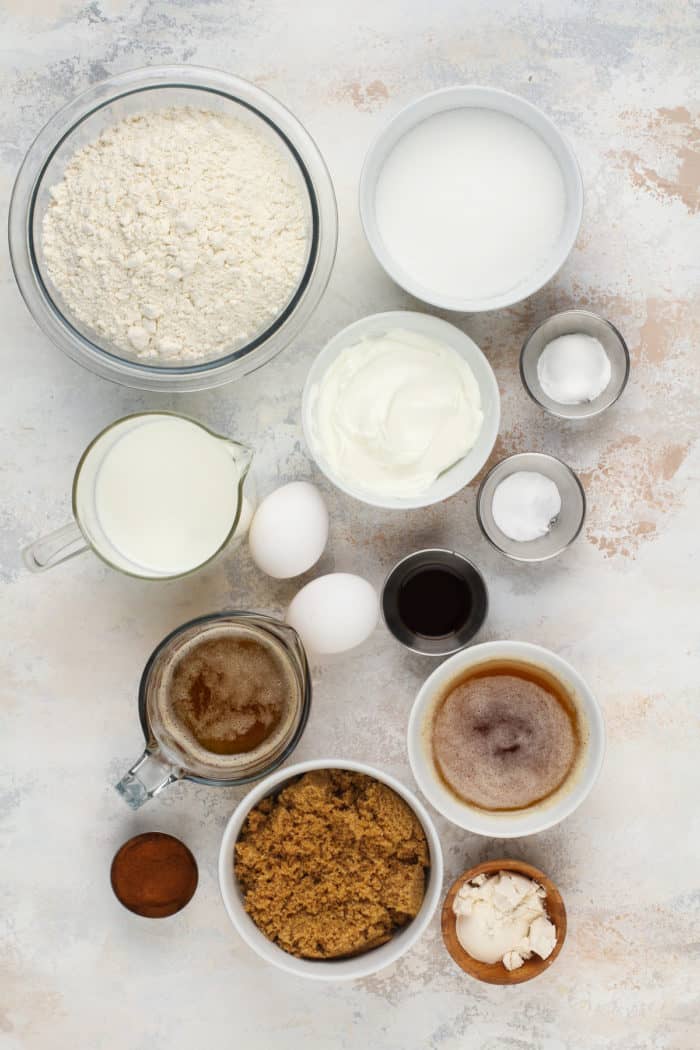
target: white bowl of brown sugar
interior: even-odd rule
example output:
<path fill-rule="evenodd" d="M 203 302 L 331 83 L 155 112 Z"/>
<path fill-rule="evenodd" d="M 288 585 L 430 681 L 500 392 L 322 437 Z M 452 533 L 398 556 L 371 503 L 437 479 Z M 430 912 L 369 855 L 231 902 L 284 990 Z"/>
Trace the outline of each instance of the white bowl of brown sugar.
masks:
<path fill-rule="evenodd" d="M 560 656 L 540 646 L 518 641 L 495 641 L 476 645 L 449 658 L 428 677 L 414 703 L 408 725 L 408 753 L 414 776 L 423 794 L 444 817 L 468 831 L 496 838 L 513 838 L 537 833 L 555 825 L 571 814 L 588 796 L 604 761 L 605 729 L 602 713 L 593 693 L 578 672 Z"/>
<path fill-rule="evenodd" d="M 427 810 L 409 790 L 390 774 L 361 762 L 325 759 L 302 762 L 273 773 L 254 787 L 233 813 L 224 832 L 219 857 L 219 881 L 224 904 L 230 920 L 242 939 L 265 961 L 292 974 L 317 980 L 347 980 L 369 976 L 394 962 L 416 943 L 433 917 L 442 892 L 443 862 L 439 838 Z"/>

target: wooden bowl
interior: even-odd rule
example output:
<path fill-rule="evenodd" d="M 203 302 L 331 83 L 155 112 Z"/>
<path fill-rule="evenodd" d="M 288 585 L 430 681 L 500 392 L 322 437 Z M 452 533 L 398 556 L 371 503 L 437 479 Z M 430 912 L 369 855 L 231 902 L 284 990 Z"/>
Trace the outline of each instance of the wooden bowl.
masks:
<path fill-rule="evenodd" d="M 476 979 L 490 984 L 507 985 L 518 984 L 532 979 L 550 967 L 557 957 L 565 941 L 567 925 L 565 905 L 559 891 L 550 879 L 535 867 L 520 861 L 507 859 L 486 862 L 472 868 L 459 877 L 451 886 L 442 907 L 441 924 L 444 943 L 452 958 L 463 971 Z M 491 875 L 500 871 L 513 872 L 537 881 L 546 891 L 545 903 L 547 915 L 555 927 L 557 938 L 553 951 L 546 960 L 534 955 L 519 968 L 511 971 L 507 970 L 501 961 L 492 964 L 479 961 L 468 954 L 458 940 L 456 929 L 456 916 L 453 910 L 453 900 L 463 884 L 482 874 Z"/>

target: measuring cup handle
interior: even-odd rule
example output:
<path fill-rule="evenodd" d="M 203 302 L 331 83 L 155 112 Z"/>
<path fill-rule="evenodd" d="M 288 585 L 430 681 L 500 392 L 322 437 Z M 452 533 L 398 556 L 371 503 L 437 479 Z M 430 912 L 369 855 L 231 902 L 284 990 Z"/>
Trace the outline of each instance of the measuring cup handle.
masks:
<path fill-rule="evenodd" d="M 146 802 L 157 795 L 170 784 L 181 778 L 181 771 L 169 764 L 157 750 L 151 751 L 146 749 L 139 759 L 128 771 L 115 787 L 117 791 L 131 809 L 138 809 Z"/>
<path fill-rule="evenodd" d="M 75 520 L 70 523 L 41 538 L 23 550 L 23 559 L 28 569 L 33 572 L 43 572 L 87 550 L 88 546 L 80 529 Z"/>

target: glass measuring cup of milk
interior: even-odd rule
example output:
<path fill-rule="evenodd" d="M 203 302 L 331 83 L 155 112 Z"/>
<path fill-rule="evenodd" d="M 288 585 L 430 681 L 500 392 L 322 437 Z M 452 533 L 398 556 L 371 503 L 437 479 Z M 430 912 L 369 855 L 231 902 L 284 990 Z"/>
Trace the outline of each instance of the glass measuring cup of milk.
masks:
<path fill-rule="evenodd" d="M 187 417 L 168 412 L 147 412 L 121 418 L 97 435 L 82 455 L 73 479 L 72 500 L 74 521 L 35 542 L 22 553 L 30 571 L 44 571 L 90 548 L 110 566 L 132 576 L 147 579 L 168 579 L 191 573 L 212 559 L 230 540 L 244 536 L 253 511 L 254 492 L 250 482 L 244 487 L 253 455 L 251 450 Z"/>
<path fill-rule="evenodd" d="M 139 689 L 139 716 L 147 747 L 115 787 L 129 807 L 136 809 L 174 782 L 184 779 L 212 786 L 241 786 L 268 774 L 288 758 L 301 738 L 308 719 L 311 700 L 311 680 L 305 651 L 296 631 L 284 622 L 263 614 L 246 611 L 230 611 L 203 616 L 178 627 L 159 644 L 145 666 Z M 276 694 L 281 703 L 278 717 L 257 737 L 251 736 L 252 708 Z M 241 733 L 236 747 L 221 744 L 230 736 L 232 722 Z"/>

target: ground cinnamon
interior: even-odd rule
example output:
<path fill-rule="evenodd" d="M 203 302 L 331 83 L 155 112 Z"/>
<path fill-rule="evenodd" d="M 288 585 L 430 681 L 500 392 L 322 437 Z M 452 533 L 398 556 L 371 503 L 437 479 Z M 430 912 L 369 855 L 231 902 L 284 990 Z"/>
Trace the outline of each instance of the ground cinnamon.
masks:
<path fill-rule="evenodd" d="M 175 837 L 163 833 L 152 832 L 139 835 L 125 842 L 115 855 L 111 869 L 111 883 L 115 894 L 124 907 L 141 916 L 156 918 L 172 915 L 184 908 L 194 894 L 198 881 L 198 871 L 196 861 L 188 848 Z"/>

